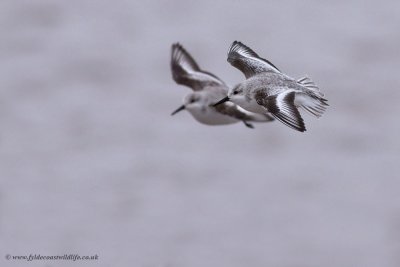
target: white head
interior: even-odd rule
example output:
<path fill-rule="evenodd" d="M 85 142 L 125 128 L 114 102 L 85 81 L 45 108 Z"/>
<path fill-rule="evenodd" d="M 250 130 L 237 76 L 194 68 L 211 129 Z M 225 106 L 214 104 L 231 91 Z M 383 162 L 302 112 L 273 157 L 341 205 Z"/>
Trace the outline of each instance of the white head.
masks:
<path fill-rule="evenodd" d="M 230 101 L 240 105 L 241 104 L 245 102 L 246 102 L 246 96 L 245 96 L 243 88 L 242 88 L 239 83 L 239 85 L 238 85 L 234 87 L 230 90 L 229 89 L 228 97 Z"/>
<path fill-rule="evenodd" d="M 214 106 L 216 106 L 223 103 L 227 101 L 230 101 L 240 106 L 248 101 L 246 98 L 246 96 L 243 89 L 240 85 L 240 84 L 236 86 L 229 90 L 228 95 L 228 96 L 215 103 Z"/>
<path fill-rule="evenodd" d="M 207 105 L 203 95 L 200 93 L 196 92 L 188 94 L 184 97 L 183 101 L 183 105 L 174 111 L 171 115 L 174 115 L 180 111 L 185 109 L 192 113 L 205 112 L 207 108 Z"/>

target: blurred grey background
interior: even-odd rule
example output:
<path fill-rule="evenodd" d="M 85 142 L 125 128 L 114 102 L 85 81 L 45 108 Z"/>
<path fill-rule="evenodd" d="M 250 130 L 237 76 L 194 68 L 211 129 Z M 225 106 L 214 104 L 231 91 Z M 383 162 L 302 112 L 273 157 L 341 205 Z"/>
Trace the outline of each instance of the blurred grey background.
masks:
<path fill-rule="evenodd" d="M 242 266 L 310 267 L 395 267 L 400 266 L 400 143 L 399 139 L 400 89 L 400 3 L 396 1 L 179 1 L 27 1 L 3 0 L 0 4 L 0 250 L 0 266 L 51 266 L 236 267 Z M 258 124 L 253 131 L 240 124 L 212 127 L 199 124 L 185 111 L 171 118 L 170 113 L 179 106 L 188 89 L 174 84 L 169 69 L 170 47 L 173 42 L 180 41 L 197 60 L 201 67 L 214 73 L 231 85 L 243 80 L 243 75 L 226 62 L 227 49 L 233 40 L 242 41 L 291 76 L 300 77 L 307 74 L 321 87 L 331 105 L 321 120 L 305 115 L 308 131 L 303 135 L 279 123 Z M 36 254 L 59 255 L 75 253 L 82 255 L 99 254 L 99 260 L 90 262 L 43 261 L 6 261 L 3 254 L 16 255 Z"/>

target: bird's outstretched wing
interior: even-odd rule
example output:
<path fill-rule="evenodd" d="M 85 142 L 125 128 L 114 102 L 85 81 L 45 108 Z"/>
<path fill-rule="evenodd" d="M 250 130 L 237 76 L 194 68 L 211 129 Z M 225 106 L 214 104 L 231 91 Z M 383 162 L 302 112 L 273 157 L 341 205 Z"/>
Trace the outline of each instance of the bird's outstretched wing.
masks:
<path fill-rule="evenodd" d="M 262 114 L 254 113 L 250 112 L 231 102 L 226 102 L 224 103 L 219 105 L 215 107 L 217 111 L 223 114 L 233 117 L 246 123 L 249 122 L 267 122 L 275 120 L 273 119 L 275 118 L 268 114 Z"/>
<path fill-rule="evenodd" d="M 281 73 L 279 69 L 269 61 L 263 58 L 259 57 L 257 53 L 256 53 L 251 49 L 247 46 L 240 42 L 234 41 L 231 46 L 228 52 L 228 56 L 227 60 L 230 64 L 238 69 L 243 72 L 246 78 L 248 78 L 256 74 L 264 72 L 272 72 Z"/>
<path fill-rule="evenodd" d="M 187 52 L 183 46 L 178 43 L 172 44 L 171 55 L 171 68 L 172 76 L 176 83 L 187 86 L 191 88 L 195 91 L 201 90 L 206 86 L 221 85 L 225 85 L 225 83 L 213 74 L 206 71 L 201 70 L 196 62 L 191 55 Z"/>
<path fill-rule="evenodd" d="M 291 128 L 296 130 L 302 132 L 306 131 L 304 121 L 294 103 L 295 96 L 295 92 L 291 90 L 287 90 L 275 95 L 266 96 L 264 92 L 260 90 L 260 91 L 256 93 L 255 98 L 258 104 L 263 106 L 278 120 Z"/>

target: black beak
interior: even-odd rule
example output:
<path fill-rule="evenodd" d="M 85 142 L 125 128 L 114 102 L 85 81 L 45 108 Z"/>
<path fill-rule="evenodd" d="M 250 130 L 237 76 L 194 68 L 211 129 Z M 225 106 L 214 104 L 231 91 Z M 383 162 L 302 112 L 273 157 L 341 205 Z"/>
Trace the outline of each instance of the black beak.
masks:
<path fill-rule="evenodd" d="M 228 96 L 224 98 L 213 105 L 214 107 L 221 104 L 230 100 Z"/>
<path fill-rule="evenodd" d="M 181 111 L 185 109 L 185 106 L 183 105 L 181 106 L 173 112 L 171 113 L 171 117 L 172 116 Z"/>

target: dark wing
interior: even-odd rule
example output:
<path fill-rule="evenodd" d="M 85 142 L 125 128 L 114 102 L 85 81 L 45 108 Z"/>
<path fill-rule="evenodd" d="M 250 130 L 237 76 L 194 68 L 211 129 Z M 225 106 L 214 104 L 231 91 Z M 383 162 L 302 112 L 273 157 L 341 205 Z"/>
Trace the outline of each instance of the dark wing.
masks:
<path fill-rule="evenodd" d="M 285 91 L 275 95 L 270 96 L 266 96 L 261 90 L 255 94 L 255 98 L 258 104 L 264 106 L 275 118 L 291 128 L 296 130 L 302 132 L 306 131 L 304 121 L 294 103 L 295 96 L 295 92 L 290 90 Z"/>
<path fill-rule="evenodd" d="M 251 121 L 258 122 L 264 122 L 273 121 L 274 119 L 273 117 L 267 114 L 260 114 L 254 113 L 247 111 L 235 104 L 231 102 L 226 102 L 224 103 L 219 105 L 215 107 L 217 111 L 221 113 L 235 118 L 239 120 L 241 120 L 245 122 Z"/>
<path fill-rule="evenodd" d="M 224 85 L 224 82 L 222 81 L 216 76 L 208 72 L 201 70 L 196 62 L 190 54 L 178 43 L 172 44 L 171 57 L 171 68 L 172 76 L 176 83 L 187 86 L 191 88 L 195 91 L 202 90 L 206 86 L 220 85 Z"/>
<path fill-rule="evenodd" d="M 274 72 L 281 73 L 277 67 L 267 60 L 258 56 L 254 51 L 245 45 L 238 41 L 234 41 L 229 49 L 227 61 L 233 66 L 243 72 L 246 78 L 248 78 L 256 74 L 264 72 Z"/>

